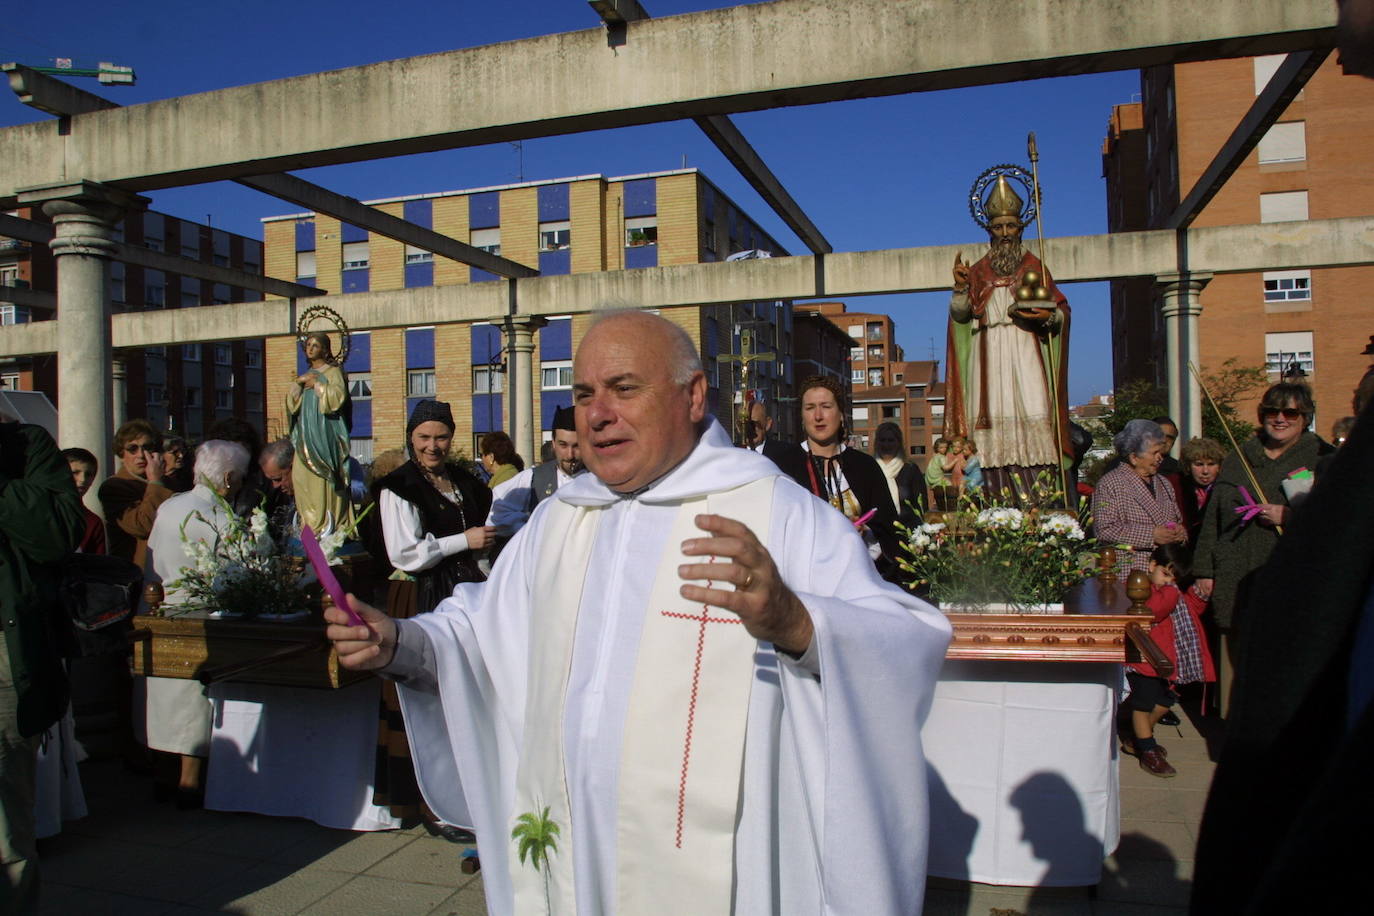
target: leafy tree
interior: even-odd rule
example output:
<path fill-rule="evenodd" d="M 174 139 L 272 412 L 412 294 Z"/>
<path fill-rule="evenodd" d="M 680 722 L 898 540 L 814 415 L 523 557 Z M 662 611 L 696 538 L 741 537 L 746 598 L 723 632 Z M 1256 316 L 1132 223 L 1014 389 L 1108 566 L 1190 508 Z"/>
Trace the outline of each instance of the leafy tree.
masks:
<path fill-rule="evenodd" d="M 1203 373 L 1204 382 L 1217 410 L 1203 398 L 1203 435 L 1216 441 L 1229 450 L 1230 446 L 1226 433 L 1227 426 L 1238 443 L 1242 442 L 1255 432 L 1256 426 L 1242 417 L 1237 408 L 1237 403 L 1269 385 L 1271 380 L 1265 367 L 1238 366 L 1238 359 L 1233 357 L 1223 362 L 1218 370 Z"/>
<path fill-rule="evenodd" d="M 1203 372 L 1204 382 L 1216 409 L 1203 397 L 1203 435 L 1216 441 L 1229 450 L 1230 446 L 1226 431 L 1227 426 L 1238 443 L 1254 434 L 1255 426 L 1241 415 L 1237 404 L 1271 382 L 1265 368 L 1239 365 L 1239 360 L 1233 357 L 1224 361 L 1218 369 Z M 1150 419 L 1168 414 L 1168 397 L 1166 391 L 1146 380 L 1136 379 L 1127 382 L 1117 388 L 1114 394 L 1113 411 L 1098 420 L 1108 442 L 1132 419 Z"/>

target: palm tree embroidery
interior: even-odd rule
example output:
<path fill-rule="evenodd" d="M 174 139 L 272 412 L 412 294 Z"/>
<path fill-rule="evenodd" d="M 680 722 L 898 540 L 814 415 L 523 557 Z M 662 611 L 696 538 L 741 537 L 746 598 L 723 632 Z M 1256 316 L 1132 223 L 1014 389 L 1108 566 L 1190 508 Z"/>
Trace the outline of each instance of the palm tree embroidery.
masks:
<path fill-rule="evenodd" d="M 546 900 L 546 911 L 551 913 L 550 875 L 547 868 L 540 867 L 548 864 L 549 853 L 557 852 L 556 838 L 560 833 L 560 826 L 549 817 L 550 807 L 546 806 L 540 815 L 530 811 L 520 815 L 510 837 L 519 842 L 517 853 L 522 866 L 528 856 L 530 864 L 543 875 Z"/>

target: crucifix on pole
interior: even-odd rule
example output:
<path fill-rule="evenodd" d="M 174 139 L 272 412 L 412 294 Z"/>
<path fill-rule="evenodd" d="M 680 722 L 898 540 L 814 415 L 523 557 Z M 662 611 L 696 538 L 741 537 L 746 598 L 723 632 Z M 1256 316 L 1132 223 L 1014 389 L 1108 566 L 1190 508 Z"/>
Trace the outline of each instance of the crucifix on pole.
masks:
<path fill-rule="evenodd" d="M 752 364 L 758 361 L 776 361 L 776 353 L 760 353 L 755 350 L 755 330 L 748 326 L 739 326 L 740 352 L 722 354 L 717 357 L 719 362 L 736 363 L 741 364 L 740 387 L 738 393 L 739 409 L 736 413 L 734 429 L 736 443 L 744 443 L 747 438 L 748 400 L 745 392 L 749 390 L 749 375 Z"/>

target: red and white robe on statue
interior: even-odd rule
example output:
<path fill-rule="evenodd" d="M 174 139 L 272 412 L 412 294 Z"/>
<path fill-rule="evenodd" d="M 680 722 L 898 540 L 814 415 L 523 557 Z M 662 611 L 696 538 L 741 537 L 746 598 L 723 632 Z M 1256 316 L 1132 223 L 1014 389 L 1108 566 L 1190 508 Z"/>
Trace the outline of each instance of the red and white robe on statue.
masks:
<path fill-rule="evenodd" d="M 400 692 L 424 797 L 445 821 L 473 825 L 478 835 L 490 913 L 815 913 L 911 914 L 921 912 L 928 833 L 925 771 L 920 734 L 951 631 L 939 611 L 879 579 L 858 535 L 844 517 L 782 475 L 770 460 L 734 446 L 714 420 L 692 454 L 660 482 L 632 498 L 621 498 L 587 474 L 541 504 L 483 585 L 462 585 L 433 612 L 404 622 L 393 673 L 407 677 Z M 764 540 L 786 581 L 812 614 L 816 634 L 807 655 L 795 661 L 752 639 L 729 611 L 689 604 L 678 595 L 681 540 L 703 535 L 691 522 L 699 511 L 743 518 Z M 520 862 L 512 835 L 522 814 L 544 815 L 559 829 L 542 870 Z"/>

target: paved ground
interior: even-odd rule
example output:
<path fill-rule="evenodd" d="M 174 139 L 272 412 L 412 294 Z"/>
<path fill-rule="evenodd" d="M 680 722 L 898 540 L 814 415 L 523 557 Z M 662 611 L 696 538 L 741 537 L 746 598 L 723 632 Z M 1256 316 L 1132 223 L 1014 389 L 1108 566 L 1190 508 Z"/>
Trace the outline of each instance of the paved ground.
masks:
<path fill-rule="evenodd" d="M 204 811 L 183 812 L 153 801 L 150 780 L 129 775 L 119 761 L 92 760 L 80 765 L 91 815 L 68 825 L 60 836 L 46 842 L 42 868 L 44 886 L 41 913 L 50 916 L 90 913 L 185 916 L 225 913 L 259 916 L 402 914 L 453 916 L 485 913 L 480 877 L 460 873 L 460 847 L 429 836 L 422 829 L 366 835 L 323 828 L 306 821 Z M 1186 718 L 1182 728 L 1161 728 L 1159 735 L 1180 775 L 1165 781 L 1142 772 L 1133 758 L 1122 756 L 1122 841 L 1096 889 L 1009 888 L 935 880 L 928 889 L 926 915 L 984 916 L 995 909 L 1027 914 L 1166 916 L 1185 913 L 1198 825 L 1212 768 L 1204 739 Z"/>

